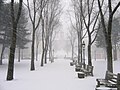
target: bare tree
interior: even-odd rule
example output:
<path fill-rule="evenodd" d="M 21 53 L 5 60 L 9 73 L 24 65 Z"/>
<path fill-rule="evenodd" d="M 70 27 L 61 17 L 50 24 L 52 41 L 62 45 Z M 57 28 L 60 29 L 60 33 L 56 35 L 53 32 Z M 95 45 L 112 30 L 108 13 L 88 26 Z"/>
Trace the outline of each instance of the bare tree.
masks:
<path fill-rule="evenodd" d="M 45 6 L 47 2 L 47 0 L 33 0 L 32 3 L 33 7 L 32 5 L 33 11 L 32 10 L 30 7 L 30 2 L 31 1 L 27 0 L 27 5 L 26 5 L 28 9 L 30 20 L 32 24 L 32 39 L 31 52 L 31 69 L 29 70 L 33 71 L 31 70 L 35 70 L 34 61 L 35 47 L 34 49 L 35 41 L 35 33 L 39 25 L 42 18 L 42 15 L 43 9 Z"/>
<path fill-rule="evenodd" d="M 108 22 L 107 27 L 105 23 L 105 18 L 103 12 L 101 4 L 101 2 L 102 1 L 98 0 L 98 5 L 100 13 L 102 25 L 103 27 L 103 31 L 105 38 L 106 45 L 107 59 L 107 70 L 113 72 L 113 68 L 112 53 L 112 48 L 111 37 L 112 25 L 113 17 L 115 13 L 119 7 L 120 6 L 120 2 L 119 0 L 114 8 L 112 6 L 112 1 L 110 0 L 107 1 L 108 3 L 107 2 L 108 6 Z"/>
<path fill-rule="evenodd" d="M 95 6 L 96 6 L 95 0 L 86 0 L 85 5 L 88 7 L 84 10 L 86 10 L 86 12 L 85 11 L 81 10 L 82 11 L 82 15 L 84 23 L 85 26 L 87 31 L 88 37 L 88 65 L 91 65 L 92 67 L 92 63 L 91 58 L 92 60 L 91 55 L 91 47 L 96 38 L 97 34 L 97 32 L 98 28 L 97 30 L 95 29 L 96 27 L 99 15 L 99 12 L 95 10 Z M 84 12 L 86 13 L 84 14 L 83 12 Z M 93 36 L 94 34 L 94 38 Z"/>
<path fill-rule="evenodd" d="M 44 18 L 42 16 L 42 24 L 41 22 L 42 26 L 42 51 L 41 62 L 41 66 L 45 65 L 44 64 L 44 52 L 45 54 L 44 46 L 45 48 L 44 43 L 45 43 L 44 38 L 45 37 L 44 32 L 45 32 L 44 29 Z"/>
<path fill-rule="evenodd" d="M 52 61 L 53 57 L 53 56 L 52 52 L 53 54 L 52 44 L 54 40 L 53 34 L 58 27 L 60 27 L 60 18 L 62 10 L 60 2 L 60 0 L 54 0 L 52 1 L 55 3 L 51 4 L 50 8 L 51 6 L 51 13 L 50 20 L 49 24 L 50 22 L 49 26 L 50 24 L 49 28 L 51 29 L 49 35 L 49 59 L 52 63 L 53 59 Z"/>
<path fill-rule="evenodd" d="M 40 25 L 38 29 L 36 32 L 36 61 L 38 61 L 39 48 L 40 43 L 41 39 L 41 29 L 40 31 L 41 27 Z"/>
<path fill-rule="evenodd" d="M 14 7 L 14 0 L 11 0 L 11 11 L 12 25 L 12 31 L 13 29 L 12 34 L 12 39 L 10 47 L 9 61 L 8 67 L 7 78 L 7 80 L 13 80 L 14 66 L 14 58 L 15 54 L 16 42 L 16 38 L 17 34 L 16 36 L 17 32 L 17 27 L 20 17 L 22 8 L 22 4 L 23 0 L 19 0 L 19 7 L 18 12 L 16 17 L 15 18 L 15 14 L 14 10 L 15 12 Z"/>
<path fill-rule="evenodd" d="M 60 18 L 56 18 L 56 21 L 55 19 L 52 25 L 50 36 L 49 41 L 50 41 L 49 46 L 49 61 L 53 62 L 54 60 L 54 52 L 53 43 L 58 32 L 58 28 L 61 26 L 60 22 Z"/>
<path fill-rule="evenodd" d="M 83 25 L 83 21 L 81 12 L 83 12 L 80 10 L 84 9 L 80 7 L 82 7 L 81 4 L 82 1 L 80 0 L 72 0 L 74 11 L 74 13 L 75 25 L 72 24 L 73 27 L 77 32 L 78 48 L 78 63 L 82 62 L 82 41 L 85 35 L 83 35 L 83 29 L 84 31 L 83 27 L 84 29 Z M 72 19 L 71 22 L 72 23 Z"/>
<path fill-rule="evenodd" d="M 47 57 L 48 49 L 52 49 L 50 48 L 49 47 L 50 43 L 52 46 L 51 41 L 51 37 L 53 33 L 54 29 L 54 28 L 57 24 L 59 20 L 59 17 L 61 13 L 61 9 L 60 0 L 52 0 L 47 3 L 49 4 L 47 4 L 45 9 L 44 10 L 44 15 L 43 19 L 44 17 L 43 21 L 44 23 L 43 24 L 44 28 L 43 26 L 42 37 L 42 41 L 43 45 L 42 43 L 43 49 L 41 61 L 41 65 L 42 67 L 44 62 L 47 63 Z"/>
<path fill-rule="evenodd" d="M 69 36 L 68 37 L 70 42 L 72 54 L 71 57 L 72 55 L 71 59 L 74 60 L 74 54 L 75 42 L 77 38 L 76 35 L 76 33 L 72 27 L 69 32 Z"/>

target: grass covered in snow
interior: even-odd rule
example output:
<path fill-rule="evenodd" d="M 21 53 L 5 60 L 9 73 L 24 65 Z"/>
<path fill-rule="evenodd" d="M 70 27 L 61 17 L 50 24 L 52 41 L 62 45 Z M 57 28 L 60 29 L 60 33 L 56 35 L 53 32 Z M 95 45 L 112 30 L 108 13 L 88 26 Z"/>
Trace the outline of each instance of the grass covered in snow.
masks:
<path fill-rule="evenodd" d="M 104 76 L 106 69 L 106 61 L 93 61 L 94 69 L 94 75 L 93 77 L 89 76 L 82 79 L 77 78 L 77 74 L 74 69 L 76 68 L 74 66 L 70 66 L 70 60 L 60 59 L 56 59 L 54 63 L 49 63 L 44 66 L 45 67 L 40 67 L 40 63 L 39 61 L 35 62 L 36 70 L 34 71 L 30 71 L 30 60 L 23 60 L 19 63 L 16 61 L 15 63 L 14 80 L 10 81 L 6 81 L 7 69 L 7 64 L 4 60 L 4 64 L 0 66 L 0 90 L 95 90 L 96 82 L 96 78 L 104 78 Z M 114 61 L 114 73 L 116 73 L 120 72 L 120 61 Z"/>

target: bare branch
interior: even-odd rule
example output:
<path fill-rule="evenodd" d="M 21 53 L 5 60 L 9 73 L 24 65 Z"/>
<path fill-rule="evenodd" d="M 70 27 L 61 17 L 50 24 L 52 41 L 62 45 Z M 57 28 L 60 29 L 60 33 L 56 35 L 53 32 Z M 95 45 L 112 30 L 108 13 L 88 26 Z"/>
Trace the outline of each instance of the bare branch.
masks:
<path fill-rule="evenodd" d="M 120 0 L 114 9 L 112 13 L 112 17 L 113 15 L 119 7 L 120 5 Z"/>

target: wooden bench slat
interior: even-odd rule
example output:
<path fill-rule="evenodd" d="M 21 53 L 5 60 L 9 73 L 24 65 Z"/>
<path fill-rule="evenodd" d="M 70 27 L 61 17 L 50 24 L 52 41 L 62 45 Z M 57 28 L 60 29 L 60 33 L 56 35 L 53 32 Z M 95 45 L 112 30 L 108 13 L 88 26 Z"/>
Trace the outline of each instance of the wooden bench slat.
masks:
<path fill-rule="evenodd" d="M 117 76 L 120 74 L 116 74 L 118 75 L 112 73 L 108 71 L 106 71 L 105 79 L 96 79 L 97 83 L 96 87 L 101 87 L 99 86 L 103 85 L 107 87 L 113 88 L 117 88 L 117 90 L 120 90 L 120 83 L 117 82 L 120 82 L 119 79 L 120 81 L 120 76 Z"/>
<path fill-rule="evenodd" d="M 85 73 L 85 77 L 86 76 L 90 75 L 93 76 L 93 66 L 88 65 L 81 63 L 78 64 L 78 63 L 74 66 L 76 66 L 75 69 L 75 71 L 81 71 Z"/>

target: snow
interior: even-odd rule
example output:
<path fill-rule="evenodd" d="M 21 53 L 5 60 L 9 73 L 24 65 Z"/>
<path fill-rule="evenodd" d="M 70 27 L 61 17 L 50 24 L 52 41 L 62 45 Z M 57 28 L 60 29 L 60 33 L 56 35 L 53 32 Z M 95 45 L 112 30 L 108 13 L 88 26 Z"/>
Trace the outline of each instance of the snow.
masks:
<path fill-rule="evenodd" d="M 98 87 L 97 90 L 102 90 L 100 89 L 105 90 L 111 90 L 111 88 L 107 87 Z"/>
<path fill-rule="evenodd" d="M 72 60 L 62 59 L 56 59 L 54 63 L 50 63 L 50 62 L 43 67 L 40 67 L 40 62 L 38 61 L 35 62 L 36 69 L 35 71 L 31 71 L 29 70 L 30 64 L 30 60 L 23 60 L 19 63 L 20 62 L 15 61 L 15 71 L 14 80 L 10 81 L 6 81 L 7 68 L 7 64 L 6 60 L 4 60 L 4 64 L 0 66 L 0 90 L 95 90 L 96 82 L 96 78 L 104 78 L 104 76 L 106 69 L 106 61 L 93 61 L 94 69 L 94 75 L 93 77 L 89 76 L 82 79 L 79 79 L 77 76 L 77 74 L 74 69 L 76 68 L 74 66 L 70 66 L 70 61 Z M 114 69 L 115 73 L 116 73 L 120 72 L 119 67 L 120 69 L 120 61 L 115 61 L 114 64 Z"/>

